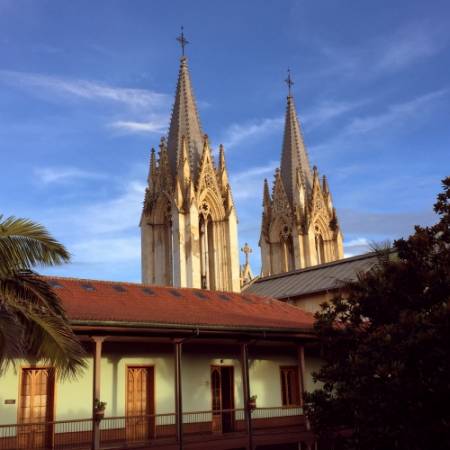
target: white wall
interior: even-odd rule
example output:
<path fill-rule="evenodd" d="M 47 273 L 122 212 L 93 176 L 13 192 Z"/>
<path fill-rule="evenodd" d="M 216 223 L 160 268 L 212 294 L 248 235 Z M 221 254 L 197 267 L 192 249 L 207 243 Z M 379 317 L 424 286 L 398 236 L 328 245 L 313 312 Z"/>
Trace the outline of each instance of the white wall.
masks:
<path fill-rule="evenodd" d="M 161 351 L 145 355 L 123 356 L 111 353 L 103 355 L 101 363 L 101 400 L 107 402 L 106 416 L 125 416 L 126 365 L 154 366 L 156 402 L 155 406 L 156 414 L 173 413 L 175 409 L 174 404 L 174 359 L 172 353 Z M 211 411 L 210 365 L 234 366 L 235 408 L 243 408 L 243 392 L 240 362 L 236 355 L 224 355 L 224 359 L 215 357 L 221 352 L 216 350 L 215 354 L 183 353 L 182 366 L 183 411 Z M 297 364 L 297 358 L 280 355 L 271 355 L 249 360 L 250 395 L 257 395 L 257 407 L 274 407 L 281 406 L 281 393 L 280 366 Z M 77 380 L 58 380 L 55 389 L 55 420 L 90 418 L 92 409 L 92 393 L 93 363 L 92 358 L 87 358 L 88 367 Z M 11 366 L 0 378 L 0 424 L 16 423 L 19 392 L 19 373 Z M 315 390 L 311 373 L 320 367 L 320 359 L 306 355 L 305 360 L 306 371 L 305 386 L 307 391 Z M 13 399 L 17 402 L 12 405 L 4 405 L 5 399 Z M 22 362 L 18 361 L 16 369 L 20 369 Z"/>

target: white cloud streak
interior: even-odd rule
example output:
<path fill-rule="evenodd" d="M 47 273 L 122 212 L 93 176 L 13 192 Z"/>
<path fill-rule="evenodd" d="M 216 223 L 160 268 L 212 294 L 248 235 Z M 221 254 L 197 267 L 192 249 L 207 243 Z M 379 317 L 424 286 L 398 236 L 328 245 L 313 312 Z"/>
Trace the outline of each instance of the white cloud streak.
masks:
<path fill-rule="evenodd" d="M 391 105 L 386 111 L 380 114 L 353 119 L 349 125 L 345 128 L 345 134 L 349 135 L 360 134 L 365 134 L 385 126 L 402 123 L 420 112 L 423 112 L 425 107 L 429 106 L 430 104 L 448 94 L 448 89 L 443 89 L 420 96 L 408 101 Z"/>
<path fill-rule="evenodd" d="M 262 181 L 264 176 L 268 177 L 272 176 L 277 166 L 276 162 L 273 161 L 264 166 L 257 166 L 231 175 L 230 179 L 230 183 L 232 187 L 234 198 L 241 201 L 253 199 L 251 200 L 261 199 L 263 186 Z"/>
<path fill-rule="evenodd" d="M 165 133 L 167 130 L 168 116 L 163 116 L 159 117 L 156 117 L 145 122 L 133 121 L 115 121 L 110 124 L 110 127 L 124 134 L 152 134 L 156 133 L 158 134 Z"/>
<path fill-rule="evenodd" d="M 40 74 L 1 70 L 0 73 L 0 80 L 6 83 L 17 86 L 27 88 L 39 88 L 59 94 L 87 100 L 98 100 L 115 102 L 127 105 L 134 108 L 143 108 L 167 106 L 170 98 L 168 95 L 149 90 L 141 89 L 118 87 L 86 80 L 74 79 L 70 79 Z"/>
<path fill-rule="evenodd" d="M 435 29 L 429 29 L 428 27 L 415 25 L 397 31 L 394 36 L 387 40 L 381 45 L 378 57 L 378 61 L 374 66 L 377 71 L 397 71 L 434 55 L 440 51 L 445 44 L 445 39 L 441 32 Z"/>
<path fill-rule="evenodd" d="M 422 117 L 436 105 L 436 103 L 449 94 L 450 89 L 446 88 L 425 94 L 404 102 L 396 103 L 390 105 L 381 113 L 352 118 L 350 122 L 338 133 L 333 138 L 312 147 L 313 151 L 317 154 L 323 155 L 338 148 L 349 144 L 350 139 L 356 139 L 368 135 L 381 129 L 392 130 L 403 126 L 407 123 L 411 127 L 418 119 L 419 115 Z M 389 131 L 384 131 L 383 136 L 387 135 Z"/>
<path fill-rule="evenodd" d="M 248 121 L 242 124 L 233 124 L 227 129 L 223 140 L 226 148 L 232 148 L 249 139 L 257 139 L 272 133 L 282 131 L 284 123 L 284 115 L 279 117 L 258 119 Z M 331 101 L 321 102 L 309 111 L 304 114 L 299 114 L 299 120 L 303 123 L 310 129 L 321 126 L 326 122 L 345 114 L 365 104 L 368 100 L 354 102 L 348 101 Z"/>
<path fill-rule="evenodd" d="M 250 138 L 257 138 L 275 131 L 282 129 L 283 121 L 283 117 L 259 119 L 249 121 L 243 124 L 232 124 L 226 131 L 224 140 L 224 146 L 229 149 Z"/>
<path fill-rule="evenodd" d="M 431 28 L 427 23 L 412 23 L 388 35 L 360 44 L 344 48 L 340 48 L 327 44 L 323 44 L 319 47 L 321 52 L 329 61 L 321 74 L 362 79 L 360 74 L 364 74 L 364 79 L 378 77 L 399 71 L 416 64 L 420 63 L 437 54 L 446 46 L 449 40 L 449 34 L 447 30 L 438 26 Z"/>
<path fill-rule="evenodd" d="M 353 101 L 326 101 L 320 103 L 310 111 L 300 117 L 301 121 L 310 129 L 316 128 L 329 121 L 354 110 L 367 103 L 370 100 L 366 99 L 367 100 Z"/>
<path fill-rule="evenodd" d="M 64 183 L 82 179 L 104 179 L 106 176 L 100 173 L 82 170 L 74 167 L 47 167 L 43 168 L 38 168 L 35 170 L 35 174 L 39 181 L 45 184 L 60 183 Z"/>

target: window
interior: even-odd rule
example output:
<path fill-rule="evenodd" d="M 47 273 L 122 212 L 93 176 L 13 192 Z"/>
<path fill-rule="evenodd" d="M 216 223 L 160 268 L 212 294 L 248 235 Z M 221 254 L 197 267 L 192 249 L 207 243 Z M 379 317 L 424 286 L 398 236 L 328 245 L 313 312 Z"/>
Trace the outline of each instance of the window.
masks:
<path fill-rule="evenodd" d="M 322 264 L 326 262 L 325 260 L 324 241 L 322 235 L 317 232 L 316 231 L 315 240 L 315 245 L 317 257 L 317 264 Z"/>
<path fill-rule="evenodd" d="M 297 366 L 285 366 L 280 368 L 281 379 L 282 401 L 282 406 L 300 406 L 300 394 L 298 368 Z"/>

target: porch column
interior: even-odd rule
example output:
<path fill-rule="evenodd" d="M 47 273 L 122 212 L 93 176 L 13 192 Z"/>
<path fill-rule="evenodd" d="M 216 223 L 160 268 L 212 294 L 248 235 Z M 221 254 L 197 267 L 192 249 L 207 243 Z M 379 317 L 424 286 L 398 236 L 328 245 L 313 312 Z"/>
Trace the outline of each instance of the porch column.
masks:
<path fill-rule="evenodd" d="M 244 408 L 244 417 L 245 419 L 248 438 L 247 450 L 253 450 L 252 431 L 252 427 L 251 412 L 249 403 L 250 397 L 249 372 L 248 357 L 248 343 L 241 343 L 241 360 L 242 376 L 243 386 Z"/>
<path fill-rule="evenodd" d="M 299 377 L 300 399 L 300 405 L 303 409 L 304 403 L 303 397 L 305 390 L 305 367 L 304 350 L 304 346 L 300 343 L 297 348 L 298 362 L 298 369 L 299 367 L 298 373 Z"/>
<path fill-rule="evenodd" d="M 100 421 L 94 420 L 95 408 L 96 399 L 101 401 L 101 387 L 100 383 L 101 373 L 101 367 L 102 345 L 106 337 L 102 336 L 93 336 L 91 337 L 94 342 L 93 378 L 93 387 L 92 410 L 93 423 L 92 436 L 92 442 L 91 446 L 92 450 L 98 450 L 100 447 Z"/>
<path fill-rule="evenodd" d="M 181 366 L 182 340 L 176 340 L 174 344 L 174 354 L 175 376 L 175 406 L 176 428 L 176 437 L 178 444 L 178 448 L 181 450 L 183 449 L 183 419 L 182 396 L 182 389 Z"/>

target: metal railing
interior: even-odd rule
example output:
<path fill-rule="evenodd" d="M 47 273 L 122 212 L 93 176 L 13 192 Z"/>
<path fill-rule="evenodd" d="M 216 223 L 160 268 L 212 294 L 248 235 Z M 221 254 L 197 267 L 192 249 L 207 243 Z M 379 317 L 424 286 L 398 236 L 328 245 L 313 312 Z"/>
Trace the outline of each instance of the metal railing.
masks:
<path fill-rule="evenodd" d="M 267 419 L 284 417 L 299 416 L 303 415 L 303 409 L 298 406 L 287 406 L 285 407 L 279 407 L 257 408 L 252 411 L 252 419 Z"/>
<path fill-rule="evenodd" d="M 111 444 L 148 442 L 154 439 L 161 438 L 174 438 L 176 434 L 175 431 L 175 413 L 163 414 L 139 416 L 113 417 L 104 418 L 101 422 L 100 427 L 100 444 L 108 444 L 109 447 Z"/>
<path fill-rule="evenodd" d="M 26 423 L 10 425 L 0 425 L 0 450 L 26 449 L 34 450 L 53 449 L 57 450 L 64 449 L 80 449 L 87 448 L 91 442 L 92 436 L 92 419 L 77 420 L 57 421 L 42 423 Z"/>
<path fill-rule="evenodd" d="M 239 431 L 244 428 L 237 426 L 237 422 L 244 420 L 244 409 L 226 409 L 222 410 L 189 412 L 183 413 L 183 434 L 204 434 L 230 432 L 235 431 Z"/>
<path fill-rule="evenodd" d="M 27 423 L 8 425 L 0 425 L 0 450 L 14 450 L 18 449 L 37 450 L 76 450 L 89 449 L 92 441 L 93 419 L 88 419 L 76 420 L 56 421 L 44 423 Z M 173 442 L 176 436 L 176 417 L 175 413 L 129 417 L 106 417 L 100 421 L 100 447 L 112 447 L 130 444 L 138 446 L 156 439 L 161 440 L 166 439 Z M 183 413 L 183 435 L 194 435 L 217 434 L 231 432 L 244 432 L 246 428 L 244 409 L 228 409 L 224 410 L 187 412 Z M 256 408 L 251 415 L 254 428 L 259 430 L 269 428 L 297 425 L 303 422 L 303 410 L 299 407 L 276 407 L 274 408 Z"/>

